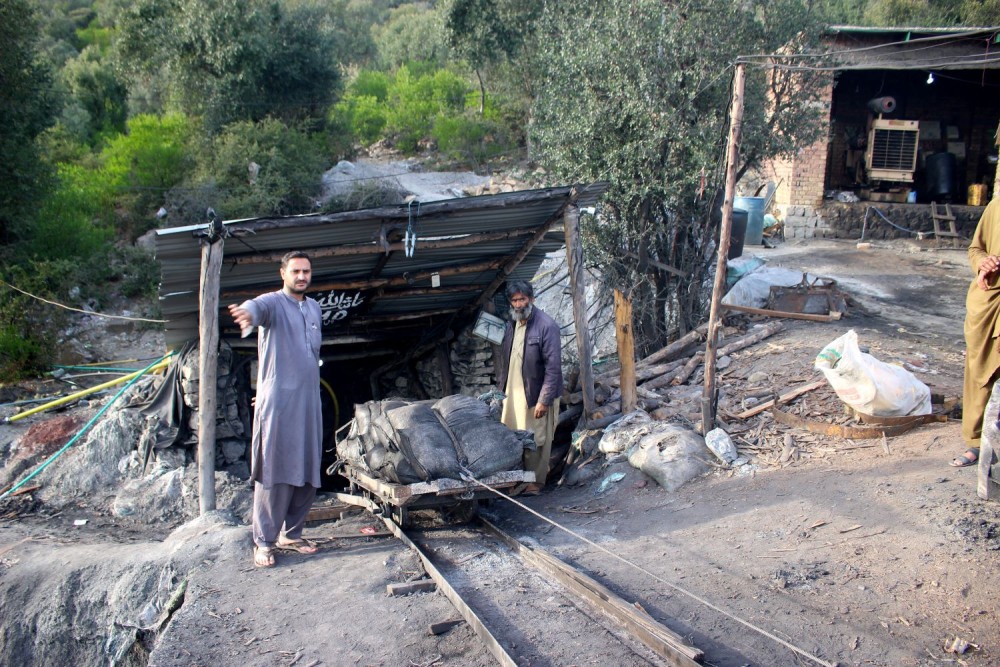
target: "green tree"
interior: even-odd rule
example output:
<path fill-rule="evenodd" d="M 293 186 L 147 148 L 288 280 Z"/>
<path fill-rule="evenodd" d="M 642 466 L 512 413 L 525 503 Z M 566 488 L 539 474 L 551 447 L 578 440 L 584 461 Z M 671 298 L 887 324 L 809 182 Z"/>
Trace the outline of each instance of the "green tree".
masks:
<path fill-rule="evenodd" d="M 517 61 L 520 68 L 519 75 L 535 72 L 535 68 L 531 66 L 531 51 L 541 43 L 542 37 L 535 43 L 538 20 L 545 5 L 534 0 L 450 0 L 446 7 L 446 28 L 450 44 L 458 55 L 465 60 L 474 71 L 479 82 L 480 94 L 480 114 L 485 111 L 487 93 L 484 78 L 486 72 L 493 68 L 501 68 L 513 61 Z"/>
<path fill-rule="evenodd" d="M 321 119 L 337 94 L 340 81 L 338 64 L 330 55 L 336 53 L 336 21 L 330 20 L 325 4 L 300 2 L 285 5 L 264 0 L 142 0 L 121 11 L 115 48 L 119 65 L 132 85 L 145 96 L 146 104 L 156 110 L 156 105 L 202 117 L 209 132 L 237 120 L 257 121 L 270 116 L 291 122 L 309 118 Z"/>
<path fill-rule="evenodd" d="M 417 2 L 403 5 L 391 10 L 387 22 L 372 27 L 372 32 L 378 55 L 378 62 L 382 67 L 390 70 L 407 63 L 422 62 L 434 67 L 442 67 L 448 56 L 448 46 L 445 39 L 442 13 L 425 2 Z"/>
<path fill-rule="evenodd" d="M 609 181 L 610 187 L 599 223 L 588 225 L 588 254 L 601 266 L 610 284 L 632 294 L 641 323 L 640 333 L 647 344 L 661 344 L 671 328 L 695 326 L 702 318 L 712 230 L 709 201 L 722 182 L 732 65 L 739 54 L 789 52 L 810 46 L 810 19 L 802 5 L 794 0 L 732 4 L 729 0 L 701 0 L 667 4 L 656 0 L 621 0 L 606 3 L 566 2 L 548 6 L 540 27 L 542 60 L 548 64 L 545 81 L 533 113 L 534 156 L 565 182 Z M 817 137 L 821 124 L 815 102 L 819 79 L 749 67 L 741 147 L 741 171 L 769 157 L 793 151 Z"/>
<path fill-rule="evenodd" d="M 40 161 L 37 138 L 54 123 L 55 101 L 50 70 L 40 62 L 37 49 L 38 22 L 30 4 L 23 0 L 3 0 L 0 4 L 0 38 L 5 48 L 0 62 L 0 156 L 0 237 L 0 244 L 10 243 L 18 239 L 18 227 L 34 216 L 48 186 L 49 169 Z"/>
<path fill-rule="evenodd" d="M 80 139 L 97 144 L 101 139 L 124 132 L 127 113 L 127 91 L 123 82 L 117 77 L 112 66 L 103 56 L 98 46 L 86 46 L 78 57 L 67 62 L 61 73 L 61 78 L 70 96 L 62 115 L 64 124 L 74 126 Z M 77 120 L 68 121 L 69 117 Z"/>

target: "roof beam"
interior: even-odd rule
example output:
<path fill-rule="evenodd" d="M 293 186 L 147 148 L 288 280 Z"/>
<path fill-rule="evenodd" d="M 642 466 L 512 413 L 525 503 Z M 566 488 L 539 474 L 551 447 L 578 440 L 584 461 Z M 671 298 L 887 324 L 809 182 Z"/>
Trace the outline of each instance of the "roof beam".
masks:
<path fill-rule="evenodd" d="M 518 228 L 504 231 L 473 234 L 458 237 L 436 238 L 418 241 L 418 249 L 446 249 L 469 246 L 489 242 L 506 240 L 535 233 L 538 227 Z M 315 248 L 308 251 L 311 258 L 364 255 L 395 252 L 404 250 L 404 244 L 400 241 L 394 242 L 384 245 L 374 241 L 370 243 L 356 244 L 348 244 Z M 260 254 L 228 255 L 227 259 L 238 264 L 250 264 L 271 263 L 279 261 L 287 250 Z"/>
<path fill-rule="evenodd" d="M 409 286 L 424 280 L 429 280 L 434 273 L 443 277 L 447 276 L 480 273 L 498 269 L 503 263 L 504 257 L 491 260 L 424 271 L 411 274 L 407 273 L 390 278 L 360 279 L 314 283 L 311 287 L 311 291 L 327 290 L 370 289 L 384 287 Z M 224 290 L 222 296 L 226 298 L 254 297 L 260 294 L 260 288 Z"/>

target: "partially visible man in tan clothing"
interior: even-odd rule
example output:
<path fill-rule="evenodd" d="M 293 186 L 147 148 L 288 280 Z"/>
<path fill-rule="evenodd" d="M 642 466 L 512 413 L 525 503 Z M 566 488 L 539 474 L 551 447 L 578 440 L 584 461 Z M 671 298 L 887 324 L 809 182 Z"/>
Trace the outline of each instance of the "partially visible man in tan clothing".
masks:
<path fill-rule="evenodd" d="M 500 359 L 507 365 L 498 369 L 497 380 L 500 391 L 506 394 L 503 406 L 501 421 L 511 429 L 527 430 L 535 434 L 536 451 L 525 451 L 523 469 L 535 472 L 536 482 L 523 488 L 524 495 L 537 495 L 544 486 L 549 467 L 551 448 L 563 386 L 561 367 L 561 350 L 560 327 L 552 318 L 534 306 L 533 288 L 527 281 L 510 281 L 505 292 L 511 305 L 511 321 L 507 325 L 501 347 Z"/>
<path fill-rule="evenodd" d="M 1000 367 L 1000 199 L 994 198 L 984 210 L 968 248 L 970 266 L 975 277 L 970 284 L 967 295 L 965 324 L 966 356 L 963 399 L 962 435 L 968 449 L 950 463 L 953 467 L 963 467 L 976 464 L 980 453 L 980 440 L 984 419 L 984 412 Z M 999 415 L 990 415 L 990 419 L 997 419 Z"/>

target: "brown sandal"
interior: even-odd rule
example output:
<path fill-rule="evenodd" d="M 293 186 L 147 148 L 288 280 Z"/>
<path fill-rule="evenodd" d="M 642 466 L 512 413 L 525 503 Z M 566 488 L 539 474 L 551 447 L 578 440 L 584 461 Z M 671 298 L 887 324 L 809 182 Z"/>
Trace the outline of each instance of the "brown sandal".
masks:
<path fill-rule="evenodd" d="M 311 555 L 317 553 L 319 549 L 315 543 L 309 540 L 303 539 L 299 539 L 286 542 L 282 542 L 279 540 L 276 544 L 276 549 L 293 551 L 305 555 Z"/>

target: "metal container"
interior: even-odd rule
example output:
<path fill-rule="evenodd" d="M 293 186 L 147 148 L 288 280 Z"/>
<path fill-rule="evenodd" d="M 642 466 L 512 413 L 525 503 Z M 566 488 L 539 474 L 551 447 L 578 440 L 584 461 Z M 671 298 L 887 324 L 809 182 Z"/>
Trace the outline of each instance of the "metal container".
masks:
<path fill-rule="evenodd" d="M 971 206 L 984 206 L 986 202 L 987 185 L 983 184 L 973 184 L 968 187 L 967 200 L 967 204 Z"/>
<path fill-rule="evenodd" d="M 744 242 L 746 246 L 761 245 L 763 238 L 763 221 L 767 199 L 763 197 L 736 197 L 734 201 L 734 207 L 740 209 L 747 211 L 748 217 L 745 237 Z"/>

